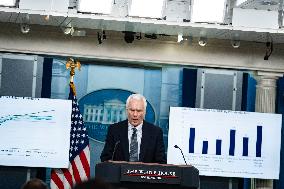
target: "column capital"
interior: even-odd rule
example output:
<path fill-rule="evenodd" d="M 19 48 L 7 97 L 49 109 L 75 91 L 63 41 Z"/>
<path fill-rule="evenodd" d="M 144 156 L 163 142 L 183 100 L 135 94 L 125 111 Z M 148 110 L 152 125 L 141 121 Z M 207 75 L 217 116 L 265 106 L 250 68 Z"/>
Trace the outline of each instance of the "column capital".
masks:
<path fill-rule="evenodd" d="M 263 76 L 269 78 L 276 78 L 283 77 L 283 73 L 277 72 L 271 72 L 259 71 L 255 71 L 254 74 L 256 77 L 261 76 Z"/>
<path fill-rule="evenodd" d="M 253 76 L 257 81 L 257 87 L 265 87 L 263 88 L 270 87 L 276 87 L 276 81 L 279 79 L 277 78 L 283 77 L 283 73 L 275 72 L 268 72 L 260 71 L 256 71 Z"/>
<path fill-rule="evenodd" d="M 280 73 L 270 72 L 257 71 L 255 75 L 254 76 L 257 81 L 256 90 L 255 112 L 259 112 L 274 113 L 275 111 L 276 91 L 277 86 L 276 83 L 278 78 L 283 76 L 284 75 Z"/>

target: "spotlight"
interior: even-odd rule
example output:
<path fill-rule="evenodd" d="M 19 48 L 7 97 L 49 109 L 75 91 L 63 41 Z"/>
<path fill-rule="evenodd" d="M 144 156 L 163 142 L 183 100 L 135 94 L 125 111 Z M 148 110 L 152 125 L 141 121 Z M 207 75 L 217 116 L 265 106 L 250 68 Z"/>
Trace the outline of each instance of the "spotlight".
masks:
<path fill-rule="evenodd" d="M 183 39 L 183 35 L 182 34 L 178 34 L 178 37 L 177 42 L 180 43 Z"/>
<path fill-rule="evenodd" d="M 267 42 L 266 45 L 266 53 L 264 57 L 264 60 L 268 60 L 273 51 L 273 42 Z"/>
<path fill-rule="evenodd" d="M 231 44 L 233 48 L 239 48 L 240 46 L 240 42 L 241 44 L 240 40 L 240 36 L 238 32 L 236 31 L 232 31 L 231 34 Z"/>
<path fill-rule="evenodd" d="M 192 40 L 193 40 L 192 36 L 183 36 L 182 41 L 181 39 L 180 44 L 185 45 L 191 45 L 192 44 Z"/>
<path fill-rule="evenodd" d="M 233 48 L 239 48 L 240 46 L 240 40 L 234 39 L 235 40 L 231 40 L 231 44 Z"/>
<path fill-rule="evenodd" d="M 136 36 L 137 41 L 138 40 L 141 40 L 142 38 L 142 36 L 141 31 L 138 36 Z"/>
<path fill-rule="evenodd" d="M 147 38 L 152 39 L 157 39 L 157 35 L 153 33 L 154 34 L 147 34 L 143 35 Z"/>
<path fill-rule="evenodd" d="M 97 32 L 97 37 L 99 44 L 102 44 L 103 40 L 106 40 L 107 39 L 106 34 L 104 30 L 101 31 L 103 32 Z"/>
<path fill-rule="evenodd" d="M 63 32 L 65 35 L 72 34 L 74 33 L 74 28 L 72 27 L 66 26 L 68 27 L 64 27 L 62 28 Z"/>
<path fill-rule="evenodd" d="M 108 38 L 106 38 L 106 34 L 104 30 L 103 30 L 102 34 L 103 33 L 102 37 L 104 41 L 105 40 Z"/>
<path fill-rule="evenodd" d="M 207 41 L 208 42 L 206 37 L 200 37 L 198 42 L 200 46 L 204 47 L 205 46 L 207 45 Z"/>
<path fill-rule="evenodd" d="M 50 19 L 50 15 L 45 15 L 44 18 L 44 19 L 47 23 Z"/>
<path fill-rule="evenodd" d="M 99 44 L 102 44 L 102 36 L 100 32 L 97 32 L 97 37 Z"/>
<path fill-rule="evenodd" d="M 125 42 L 127 43 L 131 43 L 135 40 L 134 39 L 135 32 L 124 31 L 123 33 L 125 34 L 124 37 Z"/>
<path fill-rule="evenodd" d="M 71 34 L 71 36 L 75 36 L 79 37 L 86 36 L 86 31 L 84 30 L 77 30 L 73 29 L 75 30 L 69 34 Z"/>
<path fill-rule="evenodd" d="M 21 31 L 24 35 L 25 34 L 29 33 L 30 29 L 30 26 L 27 24 L 22 24 L 20 25 Z"/>

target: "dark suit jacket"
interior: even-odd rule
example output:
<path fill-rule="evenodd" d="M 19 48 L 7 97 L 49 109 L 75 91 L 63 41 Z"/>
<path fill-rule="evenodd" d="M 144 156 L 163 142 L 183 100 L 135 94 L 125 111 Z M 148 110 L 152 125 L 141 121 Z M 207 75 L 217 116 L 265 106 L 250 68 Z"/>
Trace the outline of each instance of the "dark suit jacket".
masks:
<path fill-rule="evenodd" d="M 128 129 L 128 120 L 125 120 L 118 123 L 112 124 L 114 125 L 109 126 L 105 142 L 104 148 L 100 157 L 102 162 L 107 160 L 122 161 L 129 161 L 129 152 Z M 144 120 L 142 128 L 142 136 L 140 148 L 139 161 L 146 163 L 166 163 L 165 149 L 163 139 L 163 134 L 161 128 L 149 123 Z M 115 152 L 113 151 L 116 147 Z"/>

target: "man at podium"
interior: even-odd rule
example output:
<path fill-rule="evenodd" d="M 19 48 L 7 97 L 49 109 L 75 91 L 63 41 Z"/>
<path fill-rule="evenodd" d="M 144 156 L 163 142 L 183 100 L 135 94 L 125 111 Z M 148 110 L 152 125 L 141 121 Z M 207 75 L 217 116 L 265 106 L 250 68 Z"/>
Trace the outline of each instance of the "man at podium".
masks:
<path fill-rule="evenodd" d="M 144 96 L 140 94 L 133 94 L 128 97 L 126 103 L 127 117 L 128 119 L 114 124 L 109 126 L 107 133 L 105 144 L 104 148 L 100 157 L 102 162 L 109 160 L 120 161 L 142 162 L 147 163 L 159 163 L 163 164 L 166 163 L 166 159 L 164 143 L 163 138 L 163 133 L 161 128 L 149 123 L 144 120 L 146 112 L 147 102 Z"/>

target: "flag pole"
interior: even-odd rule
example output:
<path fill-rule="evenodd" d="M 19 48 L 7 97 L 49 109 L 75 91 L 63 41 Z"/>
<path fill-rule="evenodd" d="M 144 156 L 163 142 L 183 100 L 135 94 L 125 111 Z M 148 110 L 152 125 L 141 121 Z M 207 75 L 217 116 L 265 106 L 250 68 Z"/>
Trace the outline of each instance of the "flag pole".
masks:
<path fill-rule="evenodd" d="M 72 90 L 73 95 L 76 96 L 76 89 L 74 83 L 75 68 L 76 69 L 77 67 L 80 72 L 81 65 L 79 61 L 77 59 L 76 63 L 75 60 L 73 58 L 69 58 L 66 63 L 66 69 L 69 69 L 70 67 L 70 84 L 69 84 Z"/>
<path fill-rule="evenodd" d="M 69 163 L 68 168 L 62 168 L 52 169 L 51 173 L 50 186 L 51 189 L 72 189 L 75 185 L 84 181 L 90 179 L 90 151 L 88 134 L 87 129 L 84 124 L 83 117 L 81 113 L 80 114 L 79 104 L 77 103 L 75 87 L 74 82 L 73 83 L 76 68 L 80 70 L 81 65 L 79 61 L 75 61 L 70 57 L 66 63 L 66 69 L 70 69 L 70 87 L 69 100 L 72 100 L 72 110 L 71 119 L 70 138 L 69 159 Z"/>

